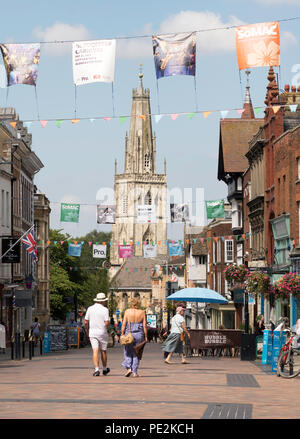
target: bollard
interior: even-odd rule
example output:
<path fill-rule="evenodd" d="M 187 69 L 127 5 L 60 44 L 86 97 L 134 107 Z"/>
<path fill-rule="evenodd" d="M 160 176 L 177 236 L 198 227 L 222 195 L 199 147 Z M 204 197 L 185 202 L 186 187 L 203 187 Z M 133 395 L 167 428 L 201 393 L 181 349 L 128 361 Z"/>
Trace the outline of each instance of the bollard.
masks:
<path fill-rule="evenodd" d="M 30 336 L 29 339 L 29 360 L 32 360 L 32 355 L 33 357 L 32 352 L 32 346 L 33 342 L 32 338 L 34 337 Z"/>
<path fill-rule="evenodd" d="M 25 337 L 23 334 L 22 341 L 22 358 L 25 358 Z"/>
<path fill-rule="evenodd" d="M 40 354 L 42 357 L 43 353 L 43 341 L 41 336 L 39 340 L 40 340 Z"/>
<path fill-rule="evenodd" d="M 14 360 L 14 338 L 12 335 L 11 340 L 11 360 Z"/>

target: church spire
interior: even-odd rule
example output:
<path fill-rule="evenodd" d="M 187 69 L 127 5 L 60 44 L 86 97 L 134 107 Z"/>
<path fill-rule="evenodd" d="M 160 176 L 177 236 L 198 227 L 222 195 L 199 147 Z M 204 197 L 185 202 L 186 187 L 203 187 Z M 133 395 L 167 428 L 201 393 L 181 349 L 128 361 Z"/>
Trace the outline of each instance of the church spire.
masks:
<path fill-rule="evenodd" d="M 125 166 L 124 173 L 139 174 L 152 174 L 156 173 L 156 140 L 153 136 L 152 131 L 151 117 L 150 100 L 150 94 L 149 89 L 144 89 L 143 84 L 143 74 L 140 67 L 139 78 L 139 83 L 138 88 L 132 90 L 132 105 L 130 125 L 129 135 L 125 139 L 126 146 L 125 149 Z"/>
<path fill-rule="evenodd" d="M 244 102 L 244 107 L 243 105 L 244 111 L 241 117 L 243 119 L 254 119 L 255 117 L 253 108 L 250 94 L 249 75 L 251 74 L 250 70 L 246 70 L 245 73 L 247 76 L 247 81 L 245 97 Z"/>

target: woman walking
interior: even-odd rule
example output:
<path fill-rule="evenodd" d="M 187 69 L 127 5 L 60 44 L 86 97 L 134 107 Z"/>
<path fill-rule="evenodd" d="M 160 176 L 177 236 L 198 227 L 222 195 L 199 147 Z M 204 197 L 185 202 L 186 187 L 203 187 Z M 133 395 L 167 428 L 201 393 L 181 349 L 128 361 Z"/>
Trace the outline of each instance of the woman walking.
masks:
<path fill-rule="evenodd" d="M 183 343 L 180 339 L 182 333 L 186 333 L 186 334 L 190 339 L 190 335 L 187 329 L 185 324 L 184 317 L 185 309 L 179 305 L 176 310 L 176 315 L 172 318 L 171 323 L 171 331 L 164 343 L 162 344 L 162 348 L 164 352 L 169 353 L 164 361 L 168 364 L 173 364 L 170 360 L 173 353 L 178 353 L 181 357 L 181 364 L 187 364 L 183 352 Z"/>
<path fill-rule="evenodd" d="M 126 370 L 125 376 L 128 377 L 132 374 L 133 377 L 138 377 L 139 358 L 137 356 L 133 348 L 137 344 L 145 340 L 147 343 L 147 331 L 146 316 L 145 311 L 140 309 L 140 299 L 135 298 L 130 301 L 130 308 L 125 311 L 121 332 L 121 335 L 127 334 L 130 330 L 134 338 L 134 342 L 132 344 L 124 346 L 124 360 L 122 365 Z"/>

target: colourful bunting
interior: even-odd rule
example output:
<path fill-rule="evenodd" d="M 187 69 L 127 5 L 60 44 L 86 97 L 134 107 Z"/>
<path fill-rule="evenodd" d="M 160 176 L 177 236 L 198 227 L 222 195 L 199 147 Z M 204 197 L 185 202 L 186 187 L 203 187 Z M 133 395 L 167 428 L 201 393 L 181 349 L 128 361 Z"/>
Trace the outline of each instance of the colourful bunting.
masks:
<path fill-rule="evenodd" d="M 177 119 L 179 115 L 180 114 L 171 114 L 171 118 L 173 121 Z"/>
<path fill-rule="evenodd" d="M 206 119 L 211 113 L 211 111 L 205 111 L 203 114 L 204 118 Z"/>
<path fill-rule="evenodd" d="M 41 120 L 40 122 L 43 128 L 45 128 L 48 122 L 48 120 Z"/>

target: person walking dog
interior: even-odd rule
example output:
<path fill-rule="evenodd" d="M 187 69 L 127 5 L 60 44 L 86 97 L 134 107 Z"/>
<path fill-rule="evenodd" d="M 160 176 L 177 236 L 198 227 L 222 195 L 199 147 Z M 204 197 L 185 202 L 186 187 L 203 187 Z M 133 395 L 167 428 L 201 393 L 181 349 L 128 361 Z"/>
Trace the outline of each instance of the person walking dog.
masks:
<path fill-rule="evenodd" d="M 109 317 L 109 312 L 106 306 L 107 299 L 104 293 L 98 293 L 94 300 L 95 304 L 89 307 L 88 308 L 86 313 L 84 322 L 85 326 L 86 332 L 89 336 L 93 352 L 93 362 L 95 369 L 93 376 L 100 376 L 99 363 L 99 349 L 101 354 L 101 360 L 103 368 L 103 375 L 107 375 L 110 371 L 110 368 L 107 367 L 107 352 L 108 337 L 107 328 L 110 322 Z"/>

